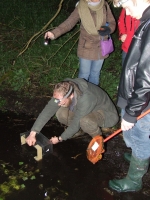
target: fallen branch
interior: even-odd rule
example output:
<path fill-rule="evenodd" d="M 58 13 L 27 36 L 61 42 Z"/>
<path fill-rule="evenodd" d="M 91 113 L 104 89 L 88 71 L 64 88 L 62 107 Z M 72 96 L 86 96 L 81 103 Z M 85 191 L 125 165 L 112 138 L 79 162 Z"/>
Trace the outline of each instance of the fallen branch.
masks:
<path fill-rule="evenodd" d="M 17 58 L 18 57 L 24 53 L 26 51 L 33 40 L 34 38 L 34 41 L 38 39 L 37 38 L 41 36 L 45 31 L 46 33 L 46 29 L 52 21 L 56 18 L 60 11 L 62 6 L 62 4 L 64 0 L 61 0 L 59 4 L 58 9 L 56 13 L 49 21 L 41 30 L 33 35 L 26 44 L 23 49 L 24 50 L 20 50 L 22 51 L 18 54 Z"/>

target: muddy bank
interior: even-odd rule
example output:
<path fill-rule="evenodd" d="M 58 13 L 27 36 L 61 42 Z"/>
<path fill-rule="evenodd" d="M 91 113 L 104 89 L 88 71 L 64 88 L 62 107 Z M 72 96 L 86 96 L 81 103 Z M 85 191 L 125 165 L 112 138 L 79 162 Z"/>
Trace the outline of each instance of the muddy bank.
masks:
<path fill-rule="evenodd" d="M 30 116 L 37 117 L 42 110 L 51 98 L 51 93 L 49 93 L 43 90 L 43 94 L 41 90 L 40 91 L 36 91 L 36 93 L 31 91 L 30 94 L 32 95 L 25 95 L 25 93 L 21 92 L 20 93 L 10 90 L 4 90 L 0 91 L 0 97 L 5 101 L 4 106 L 2 106 L 2 110 L 10 111 L 14 113 L 21 114 L 25 114 Z"/>

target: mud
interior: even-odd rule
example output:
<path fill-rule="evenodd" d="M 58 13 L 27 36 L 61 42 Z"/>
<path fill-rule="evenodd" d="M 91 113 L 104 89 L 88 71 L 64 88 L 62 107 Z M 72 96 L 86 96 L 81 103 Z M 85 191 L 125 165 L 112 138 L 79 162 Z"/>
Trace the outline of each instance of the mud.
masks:
<path fill-rule="evenodd" d="M 103 154 L 103 158 L 95 164 L 89 162 L 86 157 L 86 149 L 91 139 L 87 134 L 83 136 L 75 139 L 71 139 L 53 146 L 53 154 L 46 155 L 41 162 L 35 161 L 34 157 L 36 154 L 35 148 L 26 145 L 21 146 L 20 139 L 20 133 L 29 131 L 35 120 L 34 116 L 30 116 L 23 114 L 18 115 L 11 112 L 4 113 L 0 113 L 0 125 L 1 129 L 0 142 L 0 188 L 4 183 L 8 183 L 9 179 L 16 176 L 19 185 L 24 185 L 24 189 L 15 189 L 9 188 L 9 192 L 3 195 L 3 199 L 8 200 L 65 200 L 141 200 L 150 200 L 150 171 L 144 176 L 143 183 L 143 188 L 140 192 L 118 193 L 110 189 L 108 185 L 108 180 L 115 178 L 121 178 L 125 176 L 127 172 L 129 164 L 124 160 L 123 156 L 124 152 L 130 152 L 130 149 L 127 149 L 120 134 L 105 143 L 105 148 L 106 152 Z M 52 120 L 43 128 L 42 133 L 49 138 L 55 135 L 59 136 L 64 129 L 64 127 L 54 120 Z M 24 175 L 29 175 L 27 180 L 22 180 L 25 178 L 20 178 L 20 167 L 22 167 Z M 110 133 L 106 132 L 103 136 L 107 138 Z M 6 174 L 6 168 L 10 172 Z M 22 166 L 18 165 L 22 161 Z M 5 170 L 3 170 L 4 166 L 5 162 Z M 29 176 L 31 172 L 32 176 Z"/>

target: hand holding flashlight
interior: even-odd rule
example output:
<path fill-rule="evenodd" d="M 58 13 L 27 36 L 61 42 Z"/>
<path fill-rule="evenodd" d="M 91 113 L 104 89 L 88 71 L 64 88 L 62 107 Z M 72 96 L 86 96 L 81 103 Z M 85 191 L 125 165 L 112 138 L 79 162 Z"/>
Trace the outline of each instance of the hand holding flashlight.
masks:
<path fill-rule="evenodd" d="M 44 37 L 45 41 L 44 39 L 44 44 L 47 45 L 50 43 L 50 39 L 53 40 L 54 38 L 54 34 L 52 32 L 48 31 L 49 32 L 46 32 Z"/>

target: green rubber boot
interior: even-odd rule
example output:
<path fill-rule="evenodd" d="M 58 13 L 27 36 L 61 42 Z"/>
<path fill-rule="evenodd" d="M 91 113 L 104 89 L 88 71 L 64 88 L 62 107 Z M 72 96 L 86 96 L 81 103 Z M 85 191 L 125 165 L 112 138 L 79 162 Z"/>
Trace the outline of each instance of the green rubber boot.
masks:
<path fill-rule="evenodd" d="M 131 153 L 129 153 L 125 152 L 124 155 L 124 160 L 125 160 L 130 163 L 131 159 Z"/>
<path fill-rule="evenodd" d="M 135 157 L 131 156 L 130 166 L 128 172 L 127 176 L 124 178 L 119 180 L 113 179 L 115 180 L 110 180 L 109 183 L 110 188 L 119 192 L 140 191 L 138 190 L 142 189 L 142 178 L 147 171 L 148 169 L 149 163 L 149 159 L 143 160 L 141 160 Z"/>

